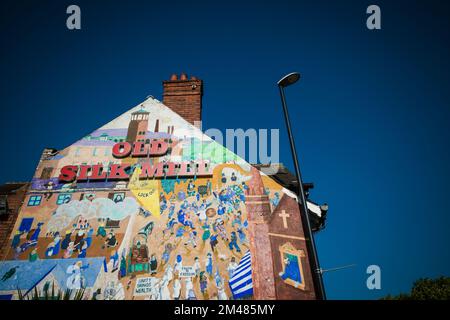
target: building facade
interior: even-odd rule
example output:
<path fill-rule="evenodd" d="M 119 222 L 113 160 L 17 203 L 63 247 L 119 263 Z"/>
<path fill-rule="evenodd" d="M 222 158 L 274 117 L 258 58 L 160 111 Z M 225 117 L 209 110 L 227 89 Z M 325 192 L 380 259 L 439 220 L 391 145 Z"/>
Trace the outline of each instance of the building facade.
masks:
<path fill-rule="evenodd" d="M 316 299 L 299 207 L 294 193 L 205 135 L 193 124 L 201 119 L 203 81 L 182 74 L 164 82 L 164 103 L 151 97 L 63 150 L 47 149 L 43 155 L 2 249 L 4 253 L 0 268 L 0 297 L 7 299 L 27 299 L 37 292 L 43 296 L 46 290 L 70 292 L 71 298 L 102 299 Z"/>

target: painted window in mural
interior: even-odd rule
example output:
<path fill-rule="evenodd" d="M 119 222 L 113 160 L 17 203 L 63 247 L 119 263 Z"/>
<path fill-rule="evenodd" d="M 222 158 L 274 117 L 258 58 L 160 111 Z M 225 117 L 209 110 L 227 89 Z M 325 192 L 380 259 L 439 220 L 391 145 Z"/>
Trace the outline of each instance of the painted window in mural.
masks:
<path fill-rule="evenodd" d="M 38 195 L 34 195 L 36 196 L 30 196 L 29 201 L 28 199 L 28 204 L 26 205 L 31 206 L 39 206 L 41 204 L 42 196 Z"/>
<path fill-rule="evenodd" d="M 80 200 L 90 200 L 90 201 L 94 200 L 96 196 L 95 193 L 82 193 L 80 197 Z"/>
<path fill-rule="evenodd" d="M 296 288 L 304 290 L 305 289 L 305 285 L 303 273 L 303 268 L 301 260 L 302 257 L 305 257 L 303 250 L 297 250 L 292 244 L 288 242 L 279 248 L 281 257 L 281 262 L 284 270 L 280 273 L 280 277 L 284 280 L 285 283 L 290 285 Z"/>
<path fill-rule="evenodd" d="M 59 205 L 67 203 L 71 200 L 72 196 L 71 194 L 62 194 L 58 195 L 58 196 L 56 204 Z"/>
<path fill-rule="evenodd" d="M 111 193 L 109 194 L 109 198 L 113 200 L 116 203 L 124 201 L 125 197 L 125 192 L 120 192 L 118 193 Z"/>

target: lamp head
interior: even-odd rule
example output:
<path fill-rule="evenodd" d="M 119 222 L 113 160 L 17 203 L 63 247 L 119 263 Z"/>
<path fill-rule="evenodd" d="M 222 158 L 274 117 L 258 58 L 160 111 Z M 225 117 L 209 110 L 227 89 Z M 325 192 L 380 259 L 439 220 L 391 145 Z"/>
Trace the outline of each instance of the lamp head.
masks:
<path fill-rule="evenodd" d="M 286 75 L 281 79 L 277 82 L 278 86 L 283 87 L 283 88 L 293 84 L 299 80 L 300 78 L 300 73 L 296 72 L 293 72 Z"/>
<path fill-rule="evenodd" d="M 321 205 L 320 208 L 322 211 L 322 212 L 326 214 L 327 210 L 328 212 L 329 207 L 327 203 L 325 203 Z"/>

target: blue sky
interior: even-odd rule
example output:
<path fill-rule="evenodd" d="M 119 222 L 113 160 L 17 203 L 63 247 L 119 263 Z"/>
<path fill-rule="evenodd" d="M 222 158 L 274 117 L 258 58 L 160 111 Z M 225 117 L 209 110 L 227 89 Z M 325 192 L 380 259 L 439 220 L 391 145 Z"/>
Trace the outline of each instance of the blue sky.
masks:
<path fill-rule="evenodd" d="M 63 148 L 142 101 L 149 94 L 161 99 L 162 89 L 161 81 L 183 71 L 205 80 L 203 119 L 205 128 L 280 128 L 281 160 L 292 168 L 290 152 L 276 83 L 283 74 L 296 70 L 302 73 L 302 81 L 286 90 L 304 180 L 316 183 L 311 196 L 316 201 L 329 203 L 330 209 L 326 229 L 316 236 L 321 266 L 328 268 L 354 263 L 356 267 L 324 275 L 328 297 L 334 299 L 375 299 L 387 294 L 408 291 L 416 278 L 450 275 L 449 225 L 450 221 L 445 205 L 449 189 L 449 154 L 448 147 L 450 107 L 448 3 L 437 1 L 281 1 L 193 1 L 129 1 L 125 2 L 87 1 L 11 1 L 1 4 L 0 33 L 2 44 L 0 67 L 1 128 L 3 149 L 0 165 L 0 182 L 31 179 L 43 147 Z M 82 8 L 82 31 L 69 31 L 65 26 L 67 5 L 76 3 Z M 382 30 L 370 31 L 365 27 L 366 9 L 369 4 L 379 4 L 382 14 Z M 366 267 L 372 264 L 380 265 L 382 272 L 382 290 L 369 291 L 366 287 Z"/>

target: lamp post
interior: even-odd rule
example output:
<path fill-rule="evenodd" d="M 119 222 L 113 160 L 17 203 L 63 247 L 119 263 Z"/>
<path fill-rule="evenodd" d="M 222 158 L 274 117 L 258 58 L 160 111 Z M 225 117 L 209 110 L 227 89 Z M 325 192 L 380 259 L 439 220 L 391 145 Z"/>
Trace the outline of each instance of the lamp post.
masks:
<path fill-rule="evenodd" d="M 319 263 L 314 239 L 311 227 L 303 184 L 295 147 L 294 139 L 292 134 L 290 121 L 284 93 L 284 88 L 297 82 L 300 78 L 300 74 L 296 72 L 285 75 L 278 83 L 283 109 L 290 143 L 298 186 L 298 194 L 304 214 L 303 220 L 304 224 L 306 243 L 309 250 L 310 263 L 314 272 L 313 275 L 313 280 L 316 293 L 319 299 L 326 300 L 326 296 L 322 276 L 322 270 Z"/>

